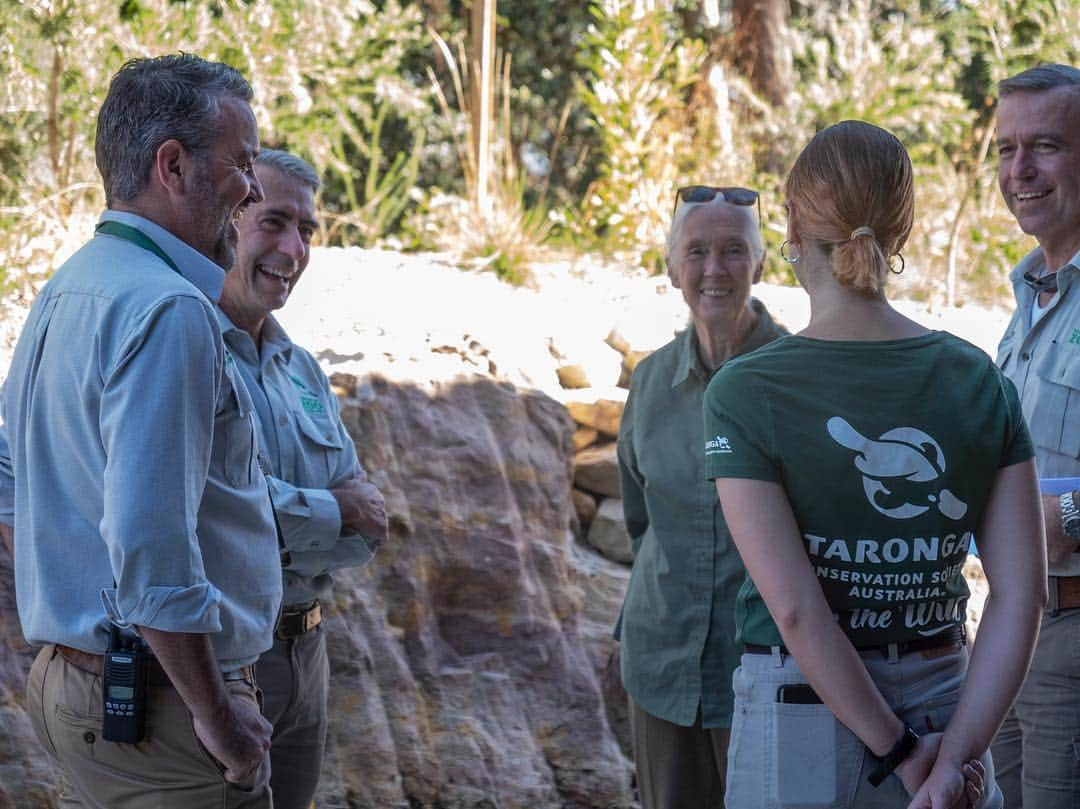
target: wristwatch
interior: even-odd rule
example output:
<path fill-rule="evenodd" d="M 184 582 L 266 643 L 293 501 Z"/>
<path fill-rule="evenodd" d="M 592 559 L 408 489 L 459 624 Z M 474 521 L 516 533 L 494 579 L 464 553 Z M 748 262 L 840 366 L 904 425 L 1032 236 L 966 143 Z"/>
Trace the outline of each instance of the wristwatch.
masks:
<path fill-rule="evenodd" d="M 883 757 L 878 760 L 878 764 L 869 774 L 867 780 L 873 787 L 877 787 L 911 754 L 919 739 L 918 733 L 909 725 L 905 725 L 903 734 L 890 751 Z"/>
<path fill-rule="evenodd" d="M 1063 531 L 1070 538 L 1080 540 L 1080 510 L 1078 510 L 1072 492 L 1067 492 L 1060 495 L 1060 505 Z"/>

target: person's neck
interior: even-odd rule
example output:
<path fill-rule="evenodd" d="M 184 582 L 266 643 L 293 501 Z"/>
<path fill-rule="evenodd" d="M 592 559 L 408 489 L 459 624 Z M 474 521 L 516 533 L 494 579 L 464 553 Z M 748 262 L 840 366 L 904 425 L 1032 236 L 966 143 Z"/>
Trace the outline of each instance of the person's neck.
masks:
<path fill-rule="evenodd" d="M 113 201 L 109 207 L 109 211 L 127 213 L 139 216 L 157 225 L 183 241 L 187 241 L 179 230 L 171 209 L 163 204 L 147 191 L 133 199 L 125 202 Z"/>
<path fill-rule="evenodd" d="M 927 334 L 929 330 L 896 311 L 882 293 L 873 293 L 857 290 L 838 281 L 832 273 L 831 267 L 826 263 L 807 272 L 806 290 L 810 298 L 811 314 L 809 324 L 798 334 L 815 339 L 841 341 L 876 341 L 908 338 Z"/>
<path fill-rule="evenodd" d="M 219 306 L 235 326 L 249 334 L 257 349 L 261 349 L 261 341 L 262 333 L 266 320 L 266 315 L 260 312 L 248 311 L 235 306 L 226 298 L 222 298 L 219 302 Z"/>
<path fill-rule="evenodd" d="M 1067 242 L 1058 243 L 1040 242 L 1039 246 L 1042 252 L 1043 259 L 1045 264 L 1040 275 L 1056 272 L 1065 266 L 1080 250 L 1080 234 L 1078 237 Z"/>
<path fill-rule="evenodd" d="M 733 356 L 747 339 L 757 322 L 758 315 L 748 302 L 733 322 L 726 323 L 721 326 L 695 321 L 694 325 L 699 347 L 699 356 L 708 371 L 712 373 Z"/>

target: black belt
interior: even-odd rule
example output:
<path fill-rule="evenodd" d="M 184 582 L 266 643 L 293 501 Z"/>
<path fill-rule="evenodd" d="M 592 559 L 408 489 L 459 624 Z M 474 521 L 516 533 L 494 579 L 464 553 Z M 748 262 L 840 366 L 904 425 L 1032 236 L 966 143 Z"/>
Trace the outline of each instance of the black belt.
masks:
<path fill-rule="evenodd" d="M 901 656 L 910 652 L 950 648 L 962 646 L 965 642 L 965 632 L 962 626 L 957 625 L 931 636 L 918 638 L 887 644 L 859 645 L 855 647 L 858 652 L 866 652 L 877 651 L 886 656 L 894 654 Z M 783 646 L 776 647 L 754 644 L 745 644 L 744 651 L 749 654 L 772 654 L 775 647 L 779 649 L 780 654 L 790 655 L 789 651 Z"/>
<path fill-rule="evenodd" d="M 322 619 L 320 602 L 316 600 L 303 604 L 287 606 L 283 608 L 274 634 L 278 639 L 289 640 L 302 636 L 319 625 Z"/>

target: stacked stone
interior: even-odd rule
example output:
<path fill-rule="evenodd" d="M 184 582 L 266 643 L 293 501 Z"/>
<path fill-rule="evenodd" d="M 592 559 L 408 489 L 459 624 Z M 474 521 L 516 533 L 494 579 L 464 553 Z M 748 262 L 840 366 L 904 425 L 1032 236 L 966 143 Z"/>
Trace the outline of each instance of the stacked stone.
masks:
<path fill-rule="evenodd" d="M 577 524 L 573 526 L 576 536 L 612 561 L 627 565 L 633 562 L 629 539 L 623 519 L 616 444 L 630 379 L 636 363 L 650 352 L 633 350 L 616 331 L 612 331 L 604 342 L 622 358 L 617 370 L 614 362 L 598 372 L 617 380 L 616 385 L 607 387 L 593 386 L 585 368 L 578 364 L 564 364 L 557 369 L 560 382 L 567 390 L 564 400 L 567 410 L 577 426 L 573 438 L 574 460 L 574 486 L 572 497 Z"/>

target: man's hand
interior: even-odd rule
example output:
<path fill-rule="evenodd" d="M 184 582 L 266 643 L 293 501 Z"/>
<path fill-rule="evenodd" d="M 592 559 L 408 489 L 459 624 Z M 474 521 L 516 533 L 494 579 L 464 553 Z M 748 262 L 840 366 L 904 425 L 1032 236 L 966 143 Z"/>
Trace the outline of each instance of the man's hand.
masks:
<path fill-rule="evenodd" d="M 207 750 L 225 769 L 225 780 L 235 783 L 250 781 L 252 774 L 266 757 L 270 746 L 272 726 L 260 713 L 255 703 L 227 688 L 214 656 L 208 635 L 200 633 L 174 633 L 140 626 L 139 631 L 150 647 L 192 716 L 197 737 Z"/>
<path fill-rule="evenodd" d="M 224 778 L 231 783 L 240 783 L 249 779 L 266 757 L 270 747 L 273 725 L 262 716 L 256 704 L 243 696 L 230 691 L 226 709 L 211 713 L 204 717 L 194 717 L 194 727 L 197 737 L 210 754 L 225 768 Z"/>
<path fill-rule="evenodd" d="M 1058 495 L 1043 495 L 1042 500 L 1047 549 L 1047 561 L 1052 564 L 1064 561 L 1080 546 L 1080 541 L 1067 536 L 1063 531 L 1060 500 Z"/>
<path fill-rule="evenodd" d="M 380 544 L 388 538 L 388 527 L 384 499 L 378 488 L 368 481 L 366 474 L 361 472 L 329 490 L 337 501 L 341 513 L 342 533 L 357 533 L 372 541 Z"/>
<path fill-rule="evenodd" d="M 0 537 L 7 549 L 12 561 L 14 561 L 13 528 L 3 523 L 0 523 Z"/>

